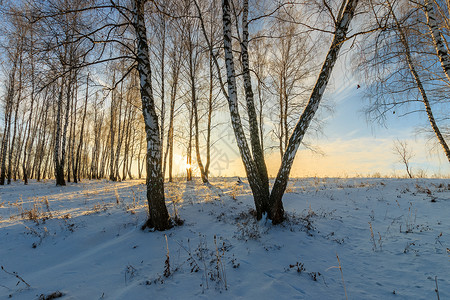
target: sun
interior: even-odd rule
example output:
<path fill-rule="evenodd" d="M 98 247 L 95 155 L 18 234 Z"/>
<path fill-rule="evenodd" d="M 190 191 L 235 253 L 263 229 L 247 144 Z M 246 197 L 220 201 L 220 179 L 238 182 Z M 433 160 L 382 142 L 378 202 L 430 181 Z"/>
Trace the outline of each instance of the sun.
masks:
<path fill-rule="evenodd" d="M 187 163 L 186 166 L 187 171 L 188 170 L 191 169 L 191 164 Z"/>

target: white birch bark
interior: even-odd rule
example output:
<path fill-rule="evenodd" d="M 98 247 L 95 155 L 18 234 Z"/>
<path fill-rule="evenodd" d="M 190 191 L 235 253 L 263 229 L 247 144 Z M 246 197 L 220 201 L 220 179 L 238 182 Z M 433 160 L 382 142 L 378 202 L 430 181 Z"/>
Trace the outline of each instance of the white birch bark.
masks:
<path fill-rule="evenodd" d="M 404 47 L 404 51 L 406 60 L 411 73 L 416 83 L 416 85 L 421 95 L 424 106 L 431 126 L 438 140 L 442 147 L 447 158 L 450 163 L 450 151 L 449 147 L 441 133 L 433 114 L 429 100 L 424 87 L 417 71 L 414 63 L 411 56 L 411 53 L 408 42 L 404 33 L 403 29 L 395 15 L 395 14 L 389 1 L 387 1 L 396 24 L 401 41 Z"/>
<path fill-rule="evenodd" d="M 263 151 L 260 140 L 259 132 L 259 128 L 256 111 L 254 103 L 254 97 L 251 80 L 250 71 L 248 49 L 249 32 L 248 27 L 248 0 L 244 0 L 243 5 L 242 25 L 243 29 L 242 41 L 241 46 L 242 60 L 243 74 L 245 95 L 250 128 L 250 139 L 254 161 L 258 172 L 259 182 L 258 181 L 261 198 L 262 213 L 268 212 L 269 208 L 269 187 L 268 174 Z"/>
<path fill-rule="evenodd" d="M 162 172 L 161 158 L 161 142 L 159 130 L 158 117 L 155 110 L 155 104 L 151 80 L 151 71 L 145 21 L 144 16 L 144 8 L 145 0 L 133 0 L 134 18 L 134 25 L 137 43 L 137 66 L 140 78 L 140 88 L 142 105 L 142 109 L 145 125 L 147 144 L 147 156 L 146 160 L 147 172 L 147 177 L 146 181 L 147 187 L 147 197 L 149 208 L 150 217 L 146 224 L 149 227 L 153 227 L 157 230 L 165 230 L 171 227 L 170 218 L 165 204 L 164 191 L 164 180 Z"/>
<path fill-rule="evenodd" d="M 229 0 L 222 0 L 223 20 L 223 30 L 224 42 L 225 62 L 227 73 L 228 93 L 224 93 L 227 97 L 231 120 L 232 125 L 238 147 L 246 172 L 249 183 L 253 193 L 258 219 L 262 218 L 263 205 L 261 202 L 261 188 L 262 184 L 259 175 L 258 169 L 249 149 L 243 128 L 238 107 L 236 77 L 234 63 L 232 44 L 232 34 L 231 9 Z"/>
<path fill-rule="evenodd" d="M 2 140 L 1 151 L 1 158 L 0 185 L 4 185 L 6 177 L 6 160 L 9 138 L 11 122 L 11 117 L 13 104 L 13 100 L 15 92 L 15 81 L 16 69 L 17 61 L 14 61 L 13 67 L 10 76 L 8 84 L 8 88 L 6 97 L 5 114 L 5 118 L 4 131 Z"/>
<path fill-rule="evenodd" d="M 56 185 L 65 185 L 63 170 L 61 166 L 60 160 L 61 154 L 61 120 L 62 108 L 63 96 L 64 82 L 65 81 L 61 80 L 60 90 L 57 102 L 56 126 L 55 138 L 54 151 L 54 165 L 55 171 Z"/>
<path fill-rule="evenodd" d="M 340 50 L 343 44 L 346 39 L 346 35 L 351 21 L 354 15 L 358 0 L 348 0 L 342 3 L 345 3 L 345 7 L 337 18 L 337 22 L 333 40 L 307 105 L 291 135 L 287 148 L 283 156 L 281 165 L 270 196 L 271 208 L 271 219 L 274 224 L 281 222 L 284 217 L 284 210 L 282 204 L 282 197 L 286 188 L 290 172 L 296 153 L 309 125 L 317 110 L 324 93 Z"/>
<path fill-rule="evenodd" d="M 442 36 L 442 34 L 437 23 L 432 1 L 428 0 L 425 0 L 425 4 L 424 7 L 425 13 L 427 20 L 427 25 L 429 28 L 437 54 L 441 64 L 443 70 L 448 80 L 450 81 L 450 58 Z"/>

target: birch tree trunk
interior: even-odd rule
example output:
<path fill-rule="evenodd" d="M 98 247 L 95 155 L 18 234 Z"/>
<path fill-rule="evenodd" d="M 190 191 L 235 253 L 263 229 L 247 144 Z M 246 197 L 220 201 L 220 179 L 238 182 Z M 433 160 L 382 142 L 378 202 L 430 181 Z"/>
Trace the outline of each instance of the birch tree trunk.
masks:
<path fill-rule="evenodd" d="M 22 67 L 19 67 L 19 82 L 17 99 L 15 105 L 14 119 L 14 123 L 11 143 L 10 144 L 8 156 L 8 163 L 7 180 L 7 184 L 11 183 L 12 174 L 13 172 L 12 168 L 13 164 L 13 156 L 14 148 L 16 144 L 16 136 L 17 128 L 18 114 L 21 100 L 22 96 Z M 11 118 L 11 114 L 9 117 L 10 119 L 8 123 L 8 139 L 10 134 Z M 17 147 L 18 154 L 20 155 L 21 149 Z M 20 145 L 20 134 L 19 136 L 19 140 L 18 144 Z M 14 99 L 10 100 L 14 103 Z M 15 166 L 14 171 L 17 169 Z M 14 180 L 15 182 L 16 178 L 15 176 Z M 16 157 L 17 159 L 17 154 Z"/>
<path fill-rule="evenodd" d="M 24 39 L 23 32 L 16 27 L 16 33 L 13 37 L 15 46 L 7 58 L 11 61 L 11 69 L 7 81 L 5 103 L 5 109 L 4 130 L 1 148 L 0 151 L 1 155 L 0 176 L 0 185 L 4 185 L 6 177 L 9 185 L 11 181 L 11 156 L 9 156 L 9 162 L 7 167 L 6 162 L 8 151 L 8 145 L 10 142 L 12 116 L 14 104 L 14 99 L 16 95 L 16 91 L 21 90 L 22 75 L 23 69 L 22 71 L 23 51 Z M 20 96 L 17 100 L 17 105 L 15 111 L 14 123 L 16 127 L 16 122 L 20 100 Z M 16 78 L 18 72 L 19 74 L 19 89 L 16 85 Z M 14 140 L 11 144 L 11 149 L 14 145 Z M 15 138 L 15 132 L 13 135 L 13 141 Z"/>
<path fill-rule="evenodd" d="M 417 71 L 415 65 L 411 56 L 411 53 L 409 45 L 403 29 L 400 24 L 389 1 L 387 1 L 388 4 L 396 24 L 400 38 L 404 48 L 404 52 L 407 63 L 410 71 L 413 77 L 417 87 L 421 95 L 424 106 L 431 126 L 438 140 L 442 147 L 447 158 L 450 163 L 450 151 L 449 147 L 441 133 L 433 114 L 429 100 L 424 87 Z"/>
<path fill-rule="evenodd" d="M 43 116 L 41 120 L 40 119 L 40 123 L 42 127 L 40 131 L 39 132 L 38 144 L 37 145 L 35 161 L 37 170 L 36 175 L 37 181 L 41 181 L 41 175 L 42 169 L 41 169 L 44 159 L 46 151 L 47 131 L 42 129 L 48 128 L 47 127 L 48 113 L 49 106 L 48 101 L 48 96 L 46 91 L 46 96 L 44 97 L 43 106 Z"/>
<path fill-rule="evenodd" d="M 32 137 L 32 141 L 30 144 L 30 135 L 33 129 L 32 128 L 33 109 L 34 107 L 36 93 L 35 92 L 35 69 L 34 54 L 31 49 L 30 55 L 31 79 L 31 87 L 30 102 L 31 100 L 30 109 L 30 113 L 28 121 L 28 130 L 27 135 L 25 140 L 24 155 L 22 166 L 24 184 L 27 185 L 28 181 L 29 162 L 31 159 L 29 156 L 27 159 L 27 154 L 31 155 L 32 145 L 34 140 Z M 33 30 L 30 33 L 30 39 L 33 40 Z M 36 120 L 38 117 L 36 114 Z"/>
<path fill-rule="evenodd" d="M 131 106 L 128 97 L 127 97 L 125 113 L 124 120 L 125 125 L 124 126 L 124 146 L 122 166 L 122 181 L 126 179 L 128 167 L 128 161 L 130 145 L 131 135 L 130 129 L 131 117 L 131 113 L 132 111 Z M 127 109 L 128 111 L 128 116 L 127 113 Z M 128 110 L 129 105 L 130 107 Z"/>
<path fill-rule="evenodd" d="M 146 179 L 147 189 L 147 197 L 149 208 L 149 218 L 145 226 L 153 228 L 161 231 L 171 228 L 171 221 L 165 204 L 164 191 L 164 180 L 162 172 L 161 155 L 161 148 L 158 119 L 155 109 L 155 105 L 151 81 L 151 71 L 145 21 L 144 16 L 144 8 L 145 0 L 133 0 L 134 18 L 134 26 L 137 42 L 137 66 L 140 78 L 140 87 L 142 106 L 147 142 L 147 156 L 146 161 L 147 175 Z"/>
<path fill-rule="evenodd" d="M 88 74 L 86 81 L 86 91 L 84 107 L 82 121 L 80 131 L 80 135 L 79 142 L 77 147 L 73 171 L 74 183 L 78 183 L 79 178 L 79 174 L 81 150 L 83 143 L 84 132 L 85 122 L 87 111 L 87 107 L 89 95 L 89 76 Z"/>
<path fill-rule="evenodd" d="M 169 119 L 169 126 L 167 136 L 167 148 L 164 157 L 163 170 L 164 168 L 163 174 L 165 174 L 166 162 L 167 158 L 169 159 L 168 166 L 169 170 L 168 178 L 169 182 L 173 181 L 172 173 L 173 163 L 173 154 L 174 132 L 174 128 L 175 108 L 179 77 L 180 70 L 181 56 L 181 52 L 176 47 L 172 53 L 172 66 L 171 64 L 172 72 L 172 82 L 170 96 Z"/>
<path fill-rule="evenodd" d="M 114 160 L 114 179 L 120 181 L 119 168 L 119 160 L 122 146 L 124 131 L 124 126 L 122 126 L 123 122 L 121 119 L 122 112 L 123 98 L 123 84 L 121 84 L 120 94 L 118 98 L 119 98 L 119 106 L 117 116 L 117 121 L 118 125 L 117 130 L 117 142 L 115 155 Z M 124 114 L 124 120 L 126 117 L 126 110 Z"/>
<path fill-rule="evenodd" d="M 207 122 L 206 143 L 206 161 L 204 170 L 207 177 L 209 177 L 209 170 L 211 159 L 211 132 L 212 126 L 211 121 L 212 123 L 213 105 L 213 63 L 213 59 L 210 54 L 209 57 L 209 85 L 208 108 Z M 212 35 L 212 32 L 209 33 Z M 212 25 L 211 28 L 212 30 Z"/>
<path fill-rule="evenodd" d="M 196 158 L 198 166 L 200 170 L 201 176 L 203 183 L 208 183 L 208 177 L 205 171 L 202 161 L 200 151 L 199 126 L 198 105 L 196 81 L 196 76 L 198 64 L 198 56 L 197 49 L 195 49 L 197 41 L 194 41 L 192 35 L 193 28 L 189 24 L 187 29 L 188 33 L 187 48 L 189 58 L 189 76 L 191 92 L 191 101 L 193 117 L 195 144 Z"/>
<path fill-rule="evenodd" d="M 60 161 L 61 153 L 61 119 L 63 99 L 64 80 L 62 78 L 61 82 L 60 89 L 57 102 L 56 127 L 55 135 L 54 154 L 54 163 L 55 173 L 56 185 L 65 186 L 64 173 L 64 166 L 61 166 L 61 159 Z"/>
<path fill-rule="evenodd" d="M 228 104 L 230 113 L 232 126 L 234 131 L 236 140 L 240 154 L 254 198 L 257 215 L 257 219 L 261 219 L 265 209 L 264 200 L 266 196 L 265 192 L 263 189 L 264 184 L 259 175 L 259 170 L 251 154 L 243 128 L 239 112 L 239 107 L 237 99 L 237 92 L 236 75 L 234 63 L 232 44 L 232 35 L 231 8 L 229 0 L 222 0 L 223 22 L 223 28 L 224 44 L 225 60 L 228 82 L 227 80 L 228 93 L 223 92 L 227 97 Z"/>
<path fill-rule="evenodd" d="M 60 185 L 65 185 L 64 177 L 64 171 L 66 155 L 66 149 L 67 131 L 69 123 L 69 114 L 71 106 L 72 93 L 71 93 L 73 85 L 74 85 L 73 76 L 71 72 L 68 73 L 69 81 L 67 85 L 67 95 L 64 121 L 64 125 L 62 135 L 61 151 L 60 166 L 60 171 L 59 176 L 61 176 L 62 177 L 58 180 L 62 180 L 63 184 Z"/>
<path fill-rule="evenodd" d="M 258 174 L 257 175 L 259 178 L 257 186 L 260 190 L 259 193 L 261 197 L 261 208 L 263 214 L 269 212 L 269 185 L 268 174 L 263 151 L 260 140 L 258 120 L 254 102 L 254 97 L 251 80 L 249 63 L 248 46 L 249 35 L 248 24 L 248 0 L 244 0 L 243 5 L 243 9 L 242 22 L 243 32 L 241 46 L 244 86 L 250 130 L 250 138 L 252 151 Z"/>
<path fill-rule="evenodd" d="M 11 176 L 13 176 L 13 180 L 16 181 L 18 177 L 19 179 L 21 176 L 21 170 L 20 165 L 22 153 L 22 149 L 24 145 L 25 133 L 24 125 L 23 122 L 20 122 L 17 137 L 17 145 L 15 142 L 12 144 L 16 145 L 14 150 L 15 150 L 16 155 L 14 155 L 14 159 L 11 164 L 12 168 L 13 169 L 8 171 L 8 185 L 11 181 Z M 14 133 L 13 136 L 13 141 L 15 136 L 15 134 Z M 12 153 L 11 156 L 9 157 L 12 157 Z M 13 149 L 12 147 L 11 150 Z"/>
<path fill-rule="evenodd" d="M 74 160 L 74 149 L 76 122 L 76 117 L 77 103 L 75 94 L 76 90 L 77 82 L 76 76 L 74 73 L 74 79 L 70 91 L 67 92 L 68 100 L 70 97 L 70 108 L 69 112 L 70 118 L 70 123 L 68 139 L 67 169 L 66 174 L 67 172 L 67 182 L 71 182 L 71 178 L 72 168 Z"/>
<path fill-rule="evenodd" d="M 282 197 L 285 191 L 289 179 L 289 175 L 296 153 L 309 125 L 317 110 L 329 80 L 332 71 L 338 56 L 340 50 L 345 40 L 350 23 L 354 15 L 358 0 L 347 0 L 342 3 L 345 7 L 338 16 L 333 40 L 324 62 L 313 90 L 307 105 L 291 135 L 287 148 L 283 156 L 281 165 L 274 183 L 270 197 L 271 212 L 270 215 L 273 223 L 276 224 L 282 222 L 284 218 L 284 211 L 282 201 Z"/>
<path fill-rule="evenodd" d="M 282 74 L 280 74 L 279 79 L 279 101 L 280 117 L 278 138 L 279 140 L 279 148 L 281 159 L 282 159 L 284 152 L 283 144 L 284 130 L 284 124 L 283 120 L 285 115 L 284 111 L 283 98 L 283 92 L 282 94 L 283 86 L 283 78 Z"/>
<path fill-rule="evenodd" d="M 187 104 L 187 106 L 189 110 L 189 132 L 188 143 L 186 151 L 186 180 L 191 182 L 192 178 L 192 145 L 193 125 L 193 106 L 191 102 L 190 108 Z"/>
<path fill-rule="evenodd" d="M 427 25 L 429 28 L 435 48 L 443 70 L 448 80 L 450 81 L 450 58 L 446 47 L 444 41 L 442 34 L 437 23 L 432 1 L 430 0 L 425 0 L 424 10 L 427 20 Z"/>
<path fill-rule="evenodd" d="M 220 72 L 220 68 L 217 61 L 217 58 L 213 51 L 214 30 L 215 30 L 214 22 L 213 21 L 216 10 L 215 1 L 211 1 L 211 6 L 209 7 L 210 15 L 210 19 L 209 38 L 208 36 L 200 7 L 197 1 L 195 0 L 193 1 L 197 11 L 200 24 L 199 24 L 207 45 L 209 54 L 209 89 L 208 108 L 207 121 L 206 144 L 206 161 L 204 171 L 207 178 L 209 175 L 209 169 L 211 161 L 211 137 L 213 108 L 213 66 L 217 67 L 217 76 L 219 80 L 221 89 L 225 97 L 228 99 L 228 95 L 224 88 L 224 84 L 222 80 Z"/>
<path fill-rule="evenodd" d="M 8 90 L 6 99 L 4 131 L 3 135 L 1 149 L 1 164 L 0 181 L 0 185 L 4 185 L 7 173 L 6 170 L 6 160 L 8 149 L 9 138 L 11 119 L 13 100 L 15 88 L 15 75 L 16 69 L 14 65 L 8 84 Z"/>
<path fill-rule="evenodd" d="M 116 181 L 115 173 L 114 168 L 114 157 L 115 159 L 114 150 L 115 126 L 115 114 L 116 116 L 115 107 L 115 103 L 116 99 L 115 94 L 116 94 L 115 89 L 114 89 L 111 94 L 111 98 L 110 119 L 110 155 L 111 157 L 109 166 L 110 168 L 110 174 L 109 179 L 112 181 Z M 113 75 L 113 86 L 115 86 L 115 72 Z"/>
<path fill-rule="evenodd" d="M 200 153 L 199 136 L 199 119 L 198 115 L 197 98 L 194 83 L 192 83 L 191 92 L 192 90 L 192 103 L 194 116 L 195 138 L 196 159 L 200 170 L 201 176 L 203 183 L 207 183 L 208 181 L 208 177 L 206 173 L 202 162 Z"/>
<path fill-rule="evenodd" d="M 139 147 L 137 161 L 138 175 L 138 179 L 141 179 L 142 177 L 141 164 L 141 160 L 142 146 L 142 137 L 140 133 L 139 135 Z"/>
<path fill-rule="evenodd" d="M 162 14 L 161 17 L 161 40 L 161 84 L 161 116 L 160 114 L 161 122 L 160 138 L 161 140 L 161 149 L 164 149 L 164 143 L 165 109 L 165 70 L 166 36 L 166 16 Z M 165 10 L 164 4 L 164 0 L 162 3 L 162 10 Z M 164 171 L 163 173 L 163 179 L 164 177 Z M 164 166 L 163 172 L 165 168 Z"/>
<path fill-rule="evenodd" d="M 31 132 L 32 130 L 32 124 L 33 112 L 35 96 L 34 85 L 34 81 L 33 79 L 32 85 L 30 110 L 29 114 L 28 125 L 28 130 L 26 134 L 24 149 L 24 155 L 22 164 L 23 176 L 24 184 L 27 185 L 28 183 L 28 169 L 27 156 L 31 151 L 32 146 L 32 142 L 29 141 Z"/>

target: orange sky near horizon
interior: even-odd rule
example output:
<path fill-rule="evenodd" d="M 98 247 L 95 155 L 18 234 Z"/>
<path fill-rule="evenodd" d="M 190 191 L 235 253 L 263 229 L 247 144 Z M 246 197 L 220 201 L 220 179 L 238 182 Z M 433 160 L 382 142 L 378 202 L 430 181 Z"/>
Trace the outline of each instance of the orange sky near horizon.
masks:
<path fill-rule="evenodd" d="M 337 139 L 330 141 L 323 140 L 316 144 L 324 154 L 314 153 L 308 149 L 300 148 L 295 158 L 290 177 L 369 177 L 376 175 L 395 177 L 406 177 L 405 166 L 398 161 L 398 156 L 393 153 L 393 139 L 366 137 L 347 140 Z M 410 163 L 413 174 L 424 174 L 428 177 L 450 177 L 450 165 L 443 154 L 437 149 L 436 153 L 429 153 L 424 140 L 411 139 L 406 141 L 415 154 Z M 230 151 L 224 152 L 222 147 L 218 156 L 212 149 L 210 176 L 221 176 L 225 177 L 234 176 L 246 177 L 241 157 Z M 270 177 L 276 176 L 281 161 L 279 151 L 266 154 L 266 162 Z M 176 154 L 174 161 L 174 175 L 182 177 L 186 175 L 186 160 L 184 156 Z M 195 160 L 192 165 L 195 176 L 200 176 Z"/>

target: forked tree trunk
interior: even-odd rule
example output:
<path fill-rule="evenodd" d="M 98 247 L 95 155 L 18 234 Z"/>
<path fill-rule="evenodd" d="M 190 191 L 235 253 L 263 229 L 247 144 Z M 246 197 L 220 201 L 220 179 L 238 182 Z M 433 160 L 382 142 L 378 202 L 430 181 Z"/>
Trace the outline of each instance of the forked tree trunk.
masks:
<path fill-rule="evenodd" d="M 147 157 L 146 161 L 147 175 L 146 179 L 147 191 L 147 197 L 149 209 L 149 218 L 145 226 L 153 227 L 157 230 L 165 230 L 171 228 L 171 221 L 165 204 L 164 191 L 164 180 L 162 172 L 161 155 L 161 148 L 158 119 L 155 109 L 155 105 L 151 81 L 151 71 L 145 21 L 144 16 L 144 8 L 145 0 L 133 0 L 134 18 L 134 26 L 137 42 L 137 66 L 140 78 L 140 87 L 142 106 L 147 142 Z"/>
<path fill-rule="evenodd" d="M 343 1 L 336 23 L 334 38 L 308 103 L 290 138 L 284 153 L 281 165 L 271 193 L 269 198 L 268 179 L 259 134 L 261 130 L 258 126 L 256 112 L 254 108 L 253 96 L 249 72 L 247 48 L 248 38 L 248 26 L 247 22 L 248 6 L 248 1 L 244 1 L 243 16 L 243 41 L 241 45 L 241 51 L 243 67 L 244 83 L 249 117 L 251 142 L 253 153 L 250 152 L 244 132 L 238 109 L 236 77 L 233 56 L 231 26 L 231 8 L 229 0 L 223 0 L 222 4 L 223 16 L 223 27 L 225 62 L 227 73 L 228 93 L 221 87 L 224 94 L 228 101 L 232 125 L 240 153 L 254 198 L 258 220 L 268 210 L 268 215 L 274 224 L 282 222 L 284 218 L 284 209 L 281 201 L 288 181 L 289 175 L 296 152 L 314 115 L 318 108 L 340 50 L 346 38 L 346 34 L 350 23 L 354 15 L 358 0 L 351 0 Z M 214 63 L 220 72 L 217 61 L 214 57 Z M 199 7 L 195 1 L 201 19 L 201 13 Z M 202 22 L 202 31 L 206 34 Z M 207 39 L 208 46 L 211 48 L 209 40 Z"/>
<path fill-rule="evenodd" d="M 249 64 L 248 45 L 249 36 L 248 23 L 248 0 L 244 0 L 243 5 L 242 25 L 243 29 L 241 48 L 244 86 L 248 117 L 250 128 L 250 139 L 253 157 L 256 165 L 257 171 L 258 183 L 256 186 L 260 189 L 259 193 L 261 197 L 261 213 L 269 213 L 269 185 L 268 174 L 263 151 L 260 140 L 258 120 L 254 102 L 254 94 L 253 94 Z"/>
<path fill-rule="evenodd" d="M 270 215 L 273 223 L 276 224 L 282 222 L 284 218 L 284 211 L 282 201 L 282 197 L 285 191 L 289 178 L 290 171 L 298 148 L 305 134 L 307 129 L 317 110 L 328 82 L 340 50 L 343 44 L 346 39 L 346 35 L 351 21 L 354 15 L 358 0 L 343 1 L 340 15 L 338 15 L 336 27 L 332 43 L 320 72 L 309 100 L 289 140 L 289 143 L 283 156 L 281 165 L 274 183 L 270 197 L 271 213 Z"/>
<path fill-rule="evenodd" d="M 249 148 L 242 124 L 239 112 L 239 106 L 237 98 L 237 92 L 236 75 L 234 63 L 232 44 L 232 30 L 231 11 L 230 0 L 223 0 L 222 4 L 223 16 L 223 28 L 224 44 L 225 60 L 228 82 L 228 93 L 224 92 L 227 96 L 232 125 L 240 154 L 254 198 L 255 205 L 258 219 L 261 219 L 265 209 L 266 192 L 262 190 L 264 185 L 259 175 L 259 170 L 256 163 L 253 158 Z"/>

